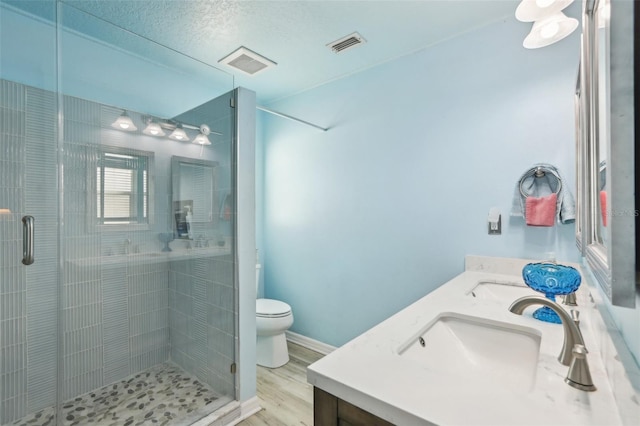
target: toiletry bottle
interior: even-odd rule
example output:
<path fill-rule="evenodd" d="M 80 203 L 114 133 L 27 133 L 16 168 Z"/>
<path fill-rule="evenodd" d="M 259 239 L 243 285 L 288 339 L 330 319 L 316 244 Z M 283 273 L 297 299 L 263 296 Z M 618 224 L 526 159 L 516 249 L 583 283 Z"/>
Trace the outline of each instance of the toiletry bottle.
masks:
<path fill-rule="evenodd" d="M 193 241 L 192 221 L 192 216 L 191 209 L 188 205 L 187 208 L 186 218 L 187 226 L 188 238 Z"/>

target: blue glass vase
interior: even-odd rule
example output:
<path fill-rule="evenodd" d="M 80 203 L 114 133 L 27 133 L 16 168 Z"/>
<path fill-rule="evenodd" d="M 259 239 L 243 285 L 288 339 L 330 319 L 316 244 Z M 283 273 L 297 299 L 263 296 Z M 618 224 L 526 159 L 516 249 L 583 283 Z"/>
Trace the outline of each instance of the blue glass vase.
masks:
<path fill-rule="evenodd" d="M 565 295 L 575 292 L 579 287 L 581 283 L 581 277 L 579 273 L 575 268 L 568 266 L 551 263 L 529 263 L 523 269 L 522 274 L 525 284 L 534 290 L 539 292 L 544 293 L 545 297 L 555 302 L 555 295 Z M 533 317 L 541 321 L 560 324 L 561 321 L 558 315 L 551 309 L 545 306 L 538 309 L 534 312 Z"/>

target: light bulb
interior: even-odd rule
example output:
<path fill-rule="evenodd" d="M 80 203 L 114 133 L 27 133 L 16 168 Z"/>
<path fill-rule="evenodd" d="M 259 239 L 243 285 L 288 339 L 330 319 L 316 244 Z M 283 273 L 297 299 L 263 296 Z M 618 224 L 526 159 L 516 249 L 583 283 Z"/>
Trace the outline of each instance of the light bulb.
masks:
<path fill-rule="evenodd" d="M 153 121 L 151 121 L 143 131 L 143 133 L 148 135 L 155 136 L 164 136 L 166 132 L 164 132 L 159 124 Z"/>
<path fill-rule="evenodd" d="M 186 133 L 183 129 L 181 125 L 178 125 L 175 129 L 170 135 L 169 138 L 180 141 L 189 141 L 188 137 Z"/>
<path fill-rule="evenodd" d="M 195 144 L 206 145 L 211 145 L 211 143 L 208 138 L 207 136 L 202 133 L 201 133 L 191 142 Z"/>
<path fill-rule="evenodd" d="M 136 131 L 137 129 L 132 120 L 125 111 L 110 125 L 117 129 L 127 131 Z"/>

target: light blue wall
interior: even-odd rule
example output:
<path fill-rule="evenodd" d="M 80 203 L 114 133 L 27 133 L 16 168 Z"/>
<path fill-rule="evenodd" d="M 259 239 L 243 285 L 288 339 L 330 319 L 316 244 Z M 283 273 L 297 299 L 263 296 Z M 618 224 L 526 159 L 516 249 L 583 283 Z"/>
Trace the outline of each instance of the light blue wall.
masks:
<path fill-rule="evenodd" d="M 467 254 L 543 259 L 552 250 L 559 261 L 579 261 L 572 224 L 548 228 L 525 227 L 522 219 L 508 217 L 515 183 L 523 172 L 535 162 L 550 162 L 564 173 L 566 187 L 575 193 L 573 98 L 579 58 L 579 33 L 545 49 L 527 50 L 520 46 L 531 26 L 510 19 L 270 105 L 275 109 L 330 128 L 326 133 L 264 114 L 264 271 L 266 296 L 283 300 L 292 306 L 295 319 L 292 331 L 332 345 L 341 345 L 463 271 L 463 258 Z M 487 213 L 495 205 L 502 211 L 503 235 L 487 236 Z M 356 49 L 342 54 L 358 54 Z"/>

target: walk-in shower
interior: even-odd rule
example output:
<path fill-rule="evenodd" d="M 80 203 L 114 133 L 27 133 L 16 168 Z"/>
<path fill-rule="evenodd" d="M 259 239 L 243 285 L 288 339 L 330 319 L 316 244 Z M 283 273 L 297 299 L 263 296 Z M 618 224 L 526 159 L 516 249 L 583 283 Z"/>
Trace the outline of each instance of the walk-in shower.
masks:
<path fill-rule="evenodd" d="M 75 425 L 190 424 L 237 399 L 236 364 L 238 345 L 238 259 L 236 247 L 236 160 L 238 137 L 233 77 L 59 1 L 16 2 L 0 0 L 0 328 L 0 425 Z M 175 137 L 176 129 L 183 129 L 182 137 Z"/>

